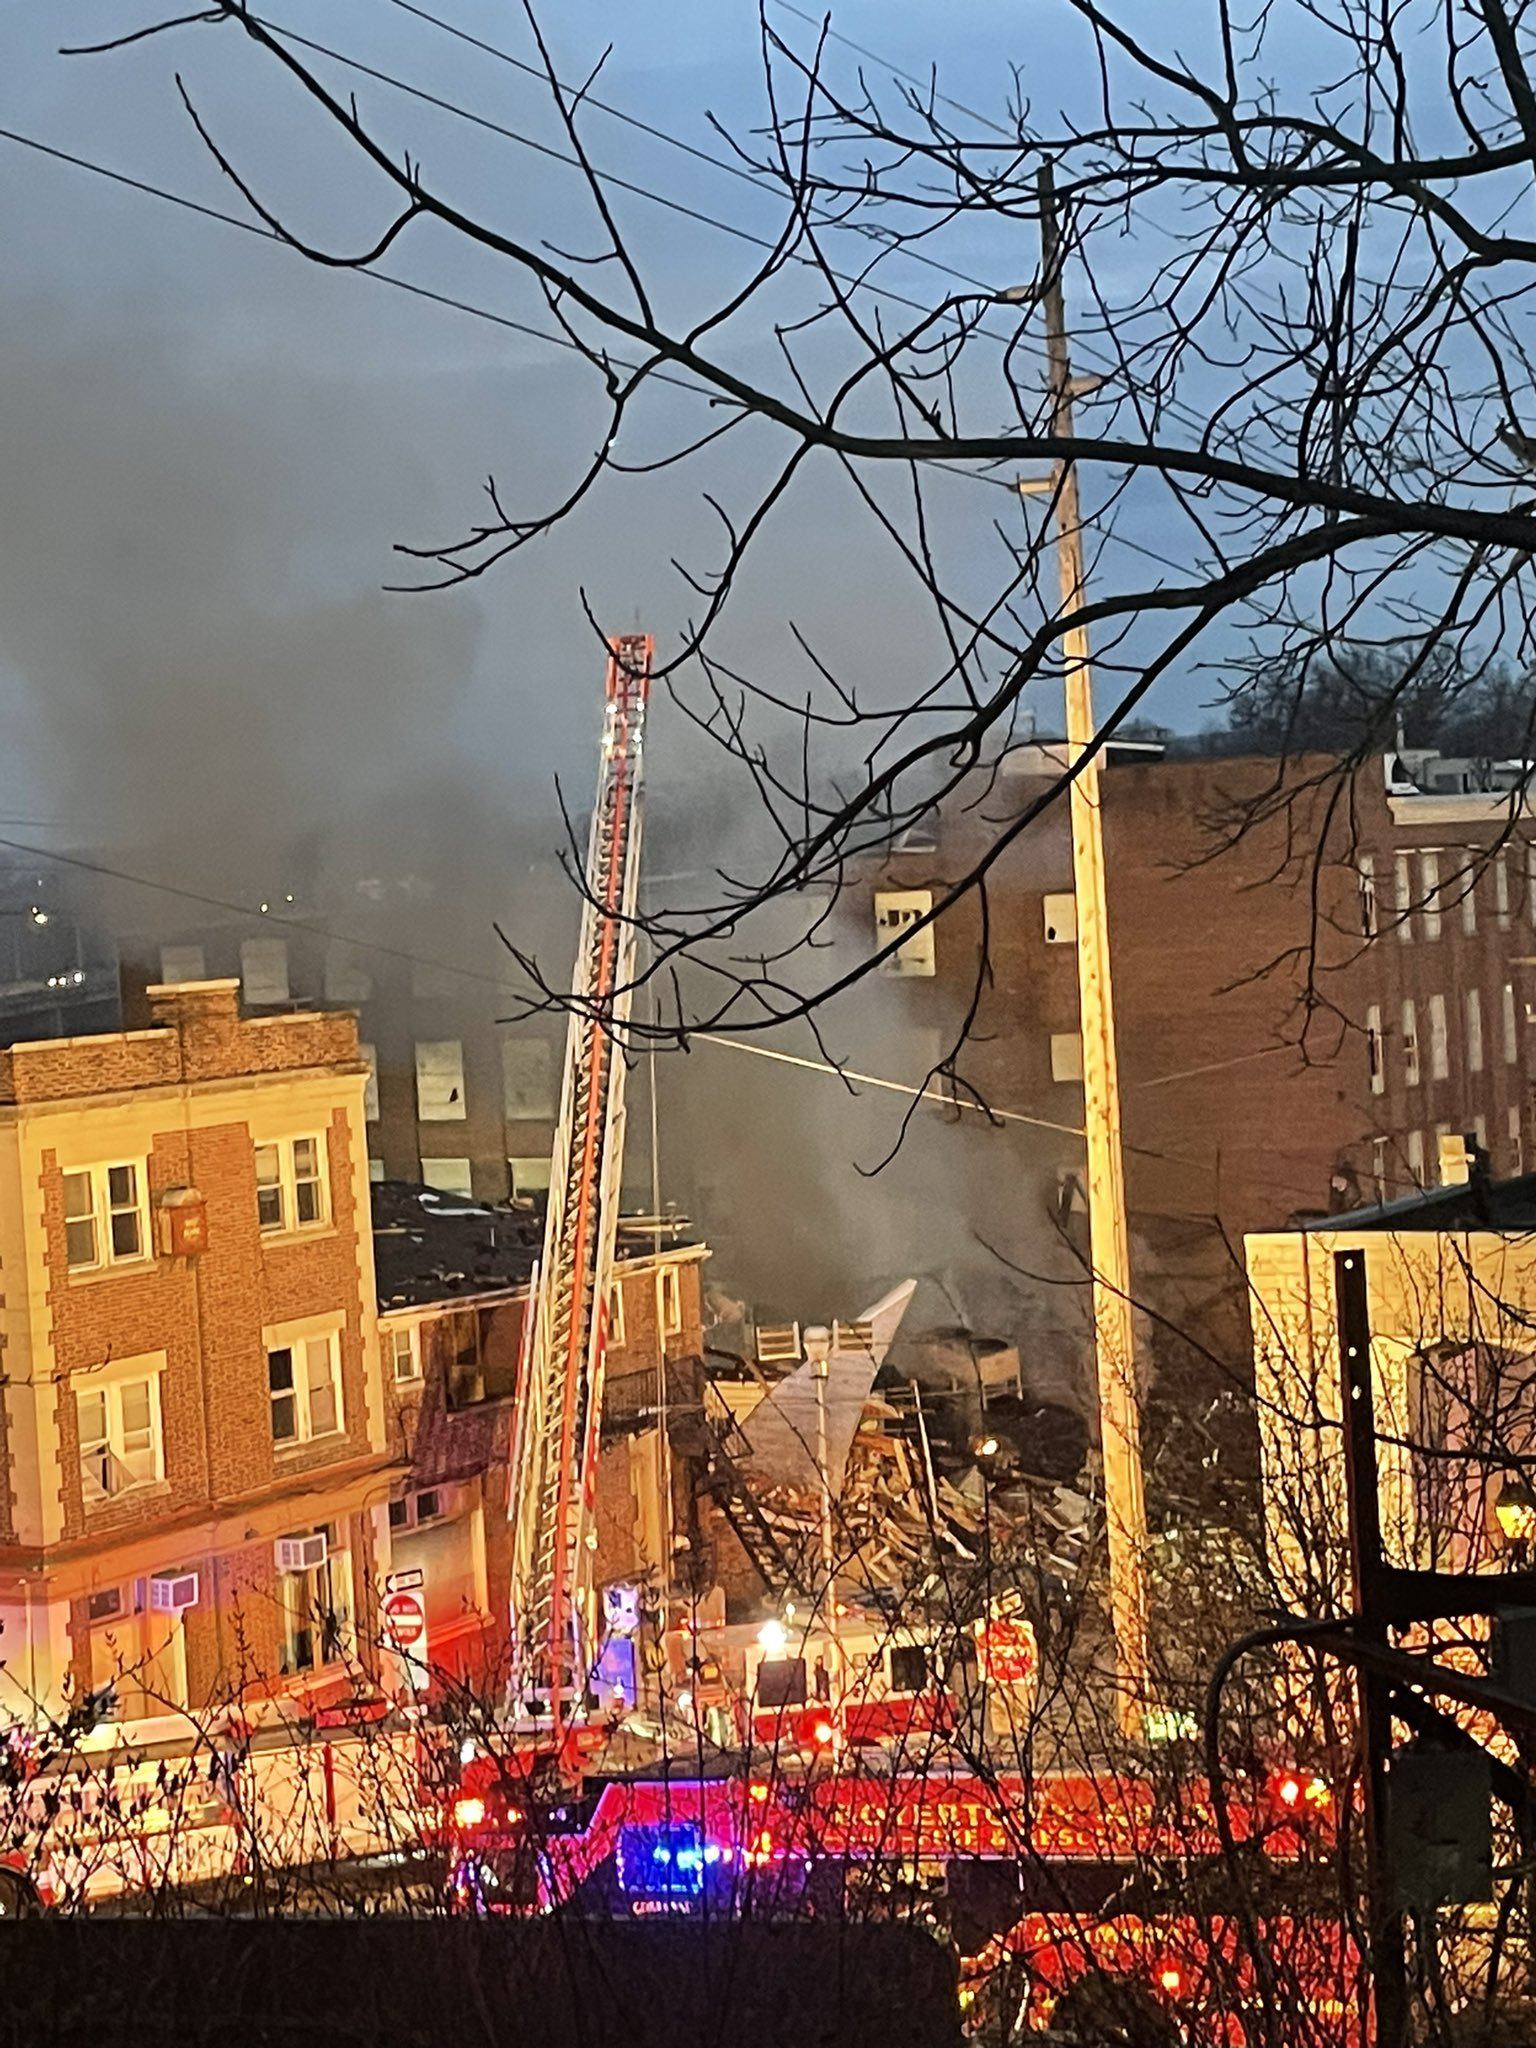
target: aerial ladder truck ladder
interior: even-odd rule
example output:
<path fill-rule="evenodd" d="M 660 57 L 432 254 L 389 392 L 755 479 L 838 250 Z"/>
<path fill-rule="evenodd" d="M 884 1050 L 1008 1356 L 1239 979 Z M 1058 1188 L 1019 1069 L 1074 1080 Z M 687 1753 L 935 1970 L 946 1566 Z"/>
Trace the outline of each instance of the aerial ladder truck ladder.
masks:
<path fill-rule="evenodd" d="M 512 1525 L 511 1616 L 514 1699 L 549 1696 L 552 1743 L 558 1752 L 566 1735 L 568 1697 L 578 1710 L 594 1657 L 593 1504 L 623 1153 L 625 1066 L 620 1038 L 630 1013 L 640 860 L 642 743 L 653 652 L 652 637 L 636 633 L 611 640 L 598 786 L 586 861 L 583 908 L 541 1261 L 535 1283 L 529 1339 L 522 1348 L 507 1507 Z"/>

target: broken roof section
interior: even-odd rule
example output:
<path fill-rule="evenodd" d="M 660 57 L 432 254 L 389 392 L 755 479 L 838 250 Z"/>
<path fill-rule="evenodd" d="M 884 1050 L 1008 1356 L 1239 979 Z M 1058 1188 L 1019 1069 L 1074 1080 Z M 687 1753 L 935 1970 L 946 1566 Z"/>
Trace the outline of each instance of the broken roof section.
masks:
<path fill-rule="evenodd" d="M 817 1397 L 815 1367 L 806 1360 L 771 1389 L 742 1425 L 750 1449 L 748 1464 L 767 1484 L 796 1486 L 821 1485 L 817 1456 Z M 826 1392 L 827 1469 L 834 1497 L 841 1489 L 849 1453 L 878 1371 L 915 1290 L 916 1281 L 908 1280 L 892 1290 L 858 1319 L 871 1330 L 871 1348 L 835 1349 L 829 1355 Z"/>
<path fill-rule="evenodd" d="M 380 1315 L 431 1307 L 488 1295 L 527 1290 L 542 1249 L 543 1215 L 534 1211 L 479 1203 L 467 1197 L 406 1182 L 388 1181 L 371 1185 L 376 1283 Z M 655 1228 L 620 1219 L 619 1261 L 658 1257 Z M 696 1243 L 673 1233 L 660 1245 L 659 1255 L 696 1248 Z"/>

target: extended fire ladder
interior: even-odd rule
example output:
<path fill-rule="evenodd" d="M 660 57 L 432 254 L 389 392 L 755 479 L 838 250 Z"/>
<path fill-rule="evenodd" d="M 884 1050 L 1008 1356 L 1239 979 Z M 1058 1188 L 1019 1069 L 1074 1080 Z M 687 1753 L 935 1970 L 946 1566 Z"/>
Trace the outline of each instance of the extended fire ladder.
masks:
<path fill-rule="evenodd" d="M 629 1016 L 641 839 L 641 752 L 653 648 L 649 634 L 611 640 L 598 788 L 585 869 L 585 893 L 542 1255 L 519 1381 L 508 1502 L 512 1525 L 511 1616 L 514 1685 L 524 1698 L 547 1691 L 554 1738 L 559 1741 L 571 1692 L 582 1695 L 593 1650 L 591 1529 L 606 1340 L 623 1156 L 624 1060 L 617 1038 Z"/>

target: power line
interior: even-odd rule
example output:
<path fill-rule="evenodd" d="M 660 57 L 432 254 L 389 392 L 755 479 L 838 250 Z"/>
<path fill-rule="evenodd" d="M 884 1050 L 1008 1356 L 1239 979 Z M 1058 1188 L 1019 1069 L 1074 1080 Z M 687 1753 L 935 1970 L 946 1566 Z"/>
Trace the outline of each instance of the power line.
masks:
<path fill-rule="evenodd" d="M 581 173 L 585 168 L 575 156 L 280 24 L 269 20 L 262 24 L 284 39 Z M 772 239 L 616 173 L 593 170 L 599 181 L 770 253 L 779 245 Z M 925 302 L 868 279 L 824 266 L 819 258 L 791 249 L 787 253 L 792 261 L 819 274 L 827 273 L 848 289 L 861 290 L 922 314 L 931 310 Z M 408 10 L 518 67 L 543 78 L 536 68 L 411 6 Z M 673 139 L 605 102 L 590 103 L 659 140 Z M 924 260 L 990 297 L 995 297 L 994 287 L 924 256 Z M 723 171 L 736 168 L 688 144 L 689 154 Z M 744 174 L 757 191 L 774 191 L 767 180 Z M 836 227 L 842 224 L 823 216 L 820 224 Z"/>

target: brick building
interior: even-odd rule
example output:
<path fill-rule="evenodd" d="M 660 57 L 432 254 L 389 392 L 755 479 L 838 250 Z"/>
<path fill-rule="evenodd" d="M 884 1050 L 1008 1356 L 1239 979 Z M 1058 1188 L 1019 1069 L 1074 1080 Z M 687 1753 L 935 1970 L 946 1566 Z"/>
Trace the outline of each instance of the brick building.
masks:
<path fill-rule="evenodd" d="M 14 1046 L 0 1055 L 0 1239 L 6 1486 L 0 1494 L 0 1610 L 5 1632 L 4 1709 L 19 1717 L 115 1685 L 120 1718 L 138 1718 L 221 1697 L 234 1688 L 301 1689 L 322 1677 L 348 1646 L 387 1525 L 389 1447 L 378 1356 L 363 1109 L 366 1074 L 348 1014 L 241 1018 L 234 981 L 150 989 L 150 1029 Z"/>
<path fill-rule="evenodd" d="M 511 1530 L 507 1494 L 515 1383 L 540 1232 L 533 1221 L 426 1190 L 387 1183 L 373 1190 L 380 1332 L 391 1440 L 401 1463 L 390 1497 L 391 1571 L 422 1571 L 431 1663 L 489 1692 L 506 1673 Z M 666 1402 L 692 1381 L 702 1349 L 700 1276 L 707 1251 L 701 1244 L 664 1243 L 621 1226 L 610 1306 L 602 1436 L 596 1479 L 596 1568 L 600 1585 L 650 1580 L 667 1586 L 695 1525 L 687 1461 L 668 1455 Z"/>

